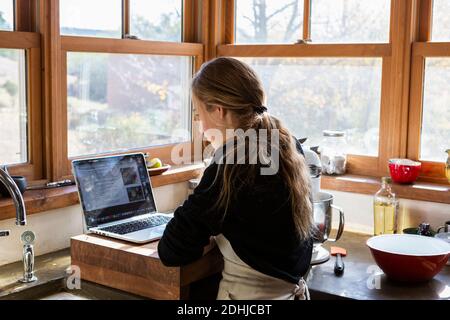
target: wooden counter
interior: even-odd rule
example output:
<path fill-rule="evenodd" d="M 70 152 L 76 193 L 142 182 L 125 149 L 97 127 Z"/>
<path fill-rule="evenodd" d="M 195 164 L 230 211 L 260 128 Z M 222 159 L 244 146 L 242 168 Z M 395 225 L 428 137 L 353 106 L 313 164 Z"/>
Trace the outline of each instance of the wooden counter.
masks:
<path fill-rule="evenodd" d="M 187 266 L 174 268 L 166 267 L 161 263 L 157 251 L 157 241 L 143 245 L 136 245 L 126 242 L 94 235 L 80 235 L 71 239 L 71 254 L 72 264 L 80 267 L 82 279 L 152 299 L 190 299 L 190 285 L 200 280 L 221 272 L 223 268 L 223 259 L 217 247 L 197 261 Z M 214 295 L 207 299 L 216 299 Z"/>

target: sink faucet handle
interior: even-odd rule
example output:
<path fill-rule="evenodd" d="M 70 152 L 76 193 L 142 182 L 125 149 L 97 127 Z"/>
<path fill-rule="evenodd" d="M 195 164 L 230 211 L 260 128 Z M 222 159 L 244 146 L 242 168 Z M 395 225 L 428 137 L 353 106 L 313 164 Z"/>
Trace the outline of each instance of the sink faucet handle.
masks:
<path fill-rule="evenodd" d="M 34 273 L 34 249 L 33 245 L 35 238 L 35 234 L 31 231 L 27 231 L 22 234 L 21 239 L 24 244 L 23 249 L 23 259 L 24 271 L 23 278 L 18 281 L 23 283 L 27 283 L 36 282 L 37 278 Z"/>
<path fill-rule="evenodd" d="M 36 237 L 34 232 L 30 231 L 25 231 L 21 236 L 21 240 L 24 245 L 30 245 L 34 243 Z"/>
<path fill-rule="evenodd" d="M 8 230 L 0 230 L 0 237 L 8 237 L 10 235 L 10 231 Z"/>

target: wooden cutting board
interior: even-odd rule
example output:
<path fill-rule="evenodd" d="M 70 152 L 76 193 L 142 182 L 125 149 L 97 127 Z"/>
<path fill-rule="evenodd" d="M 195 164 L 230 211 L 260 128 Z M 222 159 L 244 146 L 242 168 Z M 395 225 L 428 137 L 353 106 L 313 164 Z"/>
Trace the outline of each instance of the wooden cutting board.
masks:
<path fill-rule="evenodd" d="M 82 279 L 152 299 L 189 299 L 189 285 L 223 270 L 223 259 L 217 247 L 210 251 L 199 260 L 185 267 L 166 267 L 161 263 L 157 251 L 158 242 L 154 242 L 143 245 L 136 245 L 126 242 L 94 235 L 82 235 L 71 238 L 71 264 L 80 267 Z"/>

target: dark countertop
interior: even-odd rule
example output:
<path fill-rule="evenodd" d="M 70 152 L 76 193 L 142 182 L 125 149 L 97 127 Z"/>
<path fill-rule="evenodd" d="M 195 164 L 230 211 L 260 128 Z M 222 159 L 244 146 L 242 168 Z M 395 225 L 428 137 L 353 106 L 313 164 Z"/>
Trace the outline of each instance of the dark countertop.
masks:
<path fill-rule="evenodd" d="M 371 237 L 370 236 L 346 232 L 343 236 L 336 244 L 325 244 L 324 247 L 328 249 L 333 245 L 345 248 L 348 256 L 344 258 L 345 270 L 344 275 L 340 277 L 334 276 L 334 269 L 335 257 L 332 257 L 327 263 L 313 267 L 308 276 L 308 285 L 313 299 L 331 299 L 384 300 L 397 300 L 401 299 L 416 300 L 450 300 L 450 266 L 445 266 L 442 270 L 435 278 L 428 282 L 416 284 L 404 284 L 392 281 L 387 278 L 381 270 L 379 274 L 373 269 L 378 268 L 365 242 Z M 369 289 L 368 282 L 373 285 L 375 276 L 380 275 L 380 289 Z"/>
<path fill-rule="evenodd" d="M 371 273 L 367 271 L 369 267 L 377 267 L 365 243 L 369 236 L 352 233 L 345 233 L 336 245 L 347 249 L 348 255 L 344 258 L 345 270 L 343 277 L 336 277 L 333 272 L 335 258 L 333 257 L 326 263 L 312 268 L 309 274 L 308 283 L 312 299 L 350 299 L 367 300 L 406 299 L 434 300 L 439 299 L 450 300 L 450 266 L 445 266 L 443 270 L 431 281 L 419 284 L 404 284 L 392 282 L 381 272 L 380 277 L 380 289 L 369 289 L 367 283 Z M 23 264 L 19 262 L 9 265 L 0 267 L 0 299 L 30 299 L 63 291 L 64 279 L 67 275 L 65 271 L 70 264 L 70 251 L 67 249 L 35 258 L 36 273 L 39 279 L 36 283 L 26 285 L 17 282 L 23 271 Z M 103 299 L 108 299 L 112 297 L 127 298 L 129 294 L 94 284 L 86 284 L 81 285 L 85 289 L 82 295 Z M 328 250 L 331 244 L 325 244 Z"/>

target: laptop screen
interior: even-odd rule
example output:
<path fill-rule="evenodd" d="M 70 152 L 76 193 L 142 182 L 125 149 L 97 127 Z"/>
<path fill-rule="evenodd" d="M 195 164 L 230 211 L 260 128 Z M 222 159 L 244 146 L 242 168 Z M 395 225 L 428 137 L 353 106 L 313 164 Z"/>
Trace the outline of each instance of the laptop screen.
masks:
<path fill-rule="evenodd" d="M 129 218 L 140 215 L 156 212 L 156 206 L 155 204 L 145 160 L 143 154 L 133 154 L 93 159 L 79 160 L 73 161 L 73 169 L 79 192 L 81 202 L 85 216 L 86 223 L 88 227 L 95 227 L 99 225 Z"/>

